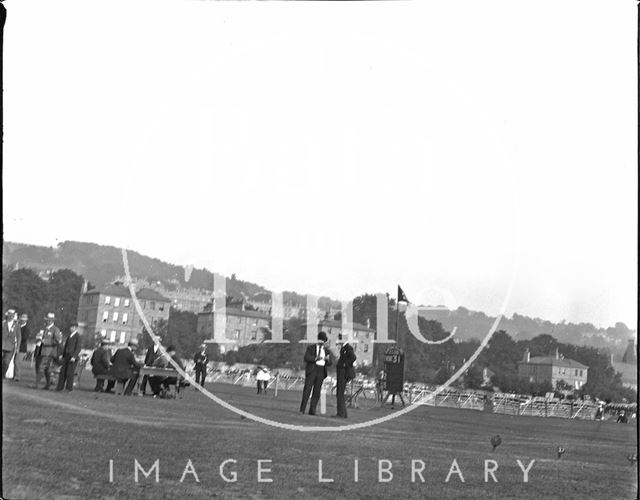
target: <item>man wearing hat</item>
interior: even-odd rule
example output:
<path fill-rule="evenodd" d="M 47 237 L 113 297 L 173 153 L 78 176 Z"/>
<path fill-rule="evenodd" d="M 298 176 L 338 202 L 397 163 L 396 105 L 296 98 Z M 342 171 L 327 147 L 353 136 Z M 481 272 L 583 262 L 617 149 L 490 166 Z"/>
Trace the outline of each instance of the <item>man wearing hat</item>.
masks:
<path fill-rule="evenodd" d="M 12 359 L 14 360 L 14 368 L 16 361 L 14 357 L 20 344 L 21 333 L 17 319 L 17 315 L 14 309 L 10 309 L 6 311 L 2 324 L 2 378 L 5 379 Z"/>
<path fill-rule="evenodd" d="M 148 348 L 145 358 L 144 363 L 145 366 L 153 366 L 154 362 L 160 355 L 159 349 L 155 342 L 154 342 L 152 346 Z M 145 395 L 147 383 L 149 377 L 146 375 L 144 375 L 142 380 L 140 389 L 143 396 Z M 158 336 L 158 343 L 162 343 L 162 337 Z"/>
<path fill-rule="evenodd" d="M 305 367 L 305 381 L 300 409 L 300 413 L 304 414 L 309 397 L 311 394 L 311 400 L 309 410 L 309 415 L 315 415 L 317 404 L 319 400 L 323 382 L 327 375 L 327 367 L 331 365 L 332 359 L 332 352 L 325 346 L 328 339 L 326 333 L 322 331 L 318 333 L 318 343 L 308 346 L 304 355 Z"/>
<path fill-rule="evenodd" d="M 195 367 L 195 374 L 196 384 L 199 384 L 204 387 L 204 384 L 207 370 L 208 358 L 206 351 L 206 344 L 202 344 L 200 347 L 200 352 L 196 353 L 194 357 Z"/>
<path fill-rule="evenodd" d="M 60 331 L 54 324 L 55 318 L 55 314 L 50 312 L 46 315 L 45 320 L 46 324 L 45 328 L 38 333 L 37 339 L 40 343 L 39 356 L 40 360 L 36 360 L 36 366 L 42 369 L 37 371 L 35 388 L 38 389 L 42 371 L 45 376 L 45 383 L 44 390 L 48 390 L 51 382 L 51 369 L 53 364 L 57 361 L 59 354 L 59 350 L 62 343 L 62 335 Z"/>
<path fill-rule="evenodd" d="M 73 388 L 74 377 L 80 351 L 81 347 L 81 343 L 80 336 L 78 332 L 78 323 L 74 320 L 70 326 L 70 333 L 67 337 L 63 345 L 61 359 L 62 363 L 59 376 L 56 390 L 61 392 L 64 388 L 66 383 L 66 390 L 70 392 Z"/>
<path fill-rule="evenodd" d="M 100 345 L 93 353 L 91 359 L 92 372 L 96 380 L 96 385 L 94 389 L 95 392 L 104 392 L 104 383 L 105 379 L 108 374 L 110 366 L 110 353 L 106 346 L 110 343 L 106 339 L 102 339 Z"/>
<path fill-rule="evenodd" d="M 342 418 L 347 418 L 347 413 L 345 401 L 345 394 L 346 384 L 355 377 L 355 371 L 353 367 L 356 357 L 353 347 L 349 344 L 348 336 L 340 334 L 338 343 L 342 343 L 339 358 L 336 367 L 337 389 L 337 417 Z"/>

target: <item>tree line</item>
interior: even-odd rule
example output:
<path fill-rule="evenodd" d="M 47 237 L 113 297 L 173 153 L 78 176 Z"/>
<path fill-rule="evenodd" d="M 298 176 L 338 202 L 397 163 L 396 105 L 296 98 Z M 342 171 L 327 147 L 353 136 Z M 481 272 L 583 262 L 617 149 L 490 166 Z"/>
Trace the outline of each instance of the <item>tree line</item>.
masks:
<path fill-rule="evenodd" d="M 609 365 L 609 351 L 559 342 L 553 335 L 541 334 L 527 340 L 514 340 L 504 329 L 495 332 L 487 348 L 482 351 L 474 363 L 457 382 L 458 386 L 469 388 L 496 388 L 505 392 L 543 394 L 559 388 L 546 383 L 536 384 L 519 377 L 517 367 L 527 348 L 532 357 L 553 355 L 556 350 L 566 357 L 588 366 L 588 378 L 578 395 L 586 394 L 606 400 L 637 400 L 637 391 L 623 387 L 620 375 Z M 30 316 L 33 333 L 41 327 L 42 319 L 47 312 L 55 312 L 57 325 L 66 332 L 71 322 L 77 318 L 77 311 L 84 278 L 69 269 L 54 271 L 45 281 L 32 269 L 26 268 L 12 271 L 5 268 L 3 275 L 3 309 L 13 308 Z M 460 341 L 454 338 L 440 345 L 424 345 L 409 332 L 404 313 L 400 311 L 396 327 L 396 303 L 390 299 L 388 315 L 388 330 L 405 354 L 405 377 L 406 381 L 439 384 L 444 382 L 470 358 L 481 343 L 476 339 Z M 285 323 L 285 338 L 290 342 L 286 344 L 255 344 L 222 354 L 217 346 L 210 344 L 208 350 L 211 359 L 224 361 L 231 365 L 240 362 L 262 364 L 271 368 L 302 369 L 305 345 L 298 342 L 307 336 L 303 319 L 292 318 Z M 182 356 L 190 359 L 205 339 L 197 330 L 197 315 L 187 311 L 181 311 L 171 308 L 168 321 L 161 321 L 155 325 L 156 331 L 163 337 L 165 345 L 173 344 Z M 366 294 L 353 299 L 353 321 L 364 324 L 369 320 L 372 328 L 377 329 L 376 296 Z M 450 335 L 439 321 L 418 317 L 418 325 L 423 336 L 431 340 L 440 340 Z M 360 372 L 371 376 L 384 367 L 384 352 L 388 346 L 374 344 L 373 366 L 360 368 Z M 151 344 L 150 336 L 143 334 L 142 351 Z M 488 383 L 482 375 L 486 367 L 492 374 Z M 477 331 L 477 337 L 484 336 L 486 332 Z"/>

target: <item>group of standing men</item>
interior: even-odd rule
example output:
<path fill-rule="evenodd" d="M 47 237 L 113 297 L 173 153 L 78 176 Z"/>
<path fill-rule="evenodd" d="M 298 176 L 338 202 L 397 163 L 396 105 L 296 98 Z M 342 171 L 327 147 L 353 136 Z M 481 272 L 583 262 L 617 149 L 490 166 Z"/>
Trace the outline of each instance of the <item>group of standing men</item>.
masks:
<path fill-rule="evenodd" d="M 311 399 L 308 414 L 315 415 L 324 380 L 327 376 L 327 368 L 333 364 L 333 354 L 326 345 L 328 341 L 327 333 L 320 331 L 317 336 L 318 342 L 309 346 L 304 354 L 305 368 L 305 381 L 300 408 L 300 413 L 304 414 L 310 395 Z M 337 343 L 341 344 L 340 355 L 336 364 L 337 392 L 337 418 L 347 418 L 347 413 L 345 399 L 345 391 L 347 382 L 355 377 L 355 371 L 353 367 L 356 357 L 354 350 L 347 339 L 340 335 Z"/>
<path fill-rule="evenodd" d="M 72 391 L 75 373 L 81 347 L 81 342 L 77 322 L 71 322 L 69 333 L 64 339 L 61 331 L 55 325 L 55 313 L 48 313 L 45 317 L 45 327 L 36 334 L 36 343 L 34 354 L 36 377 L 35 388 L 39 388 L 43 374 L 46 382 L 42 388 L 46 390 L 50 389 L 52 371 L 56 364 L 61 365 L 56 389 L 60 391 L 64 389 Z M 13 380 L 19 381 L 19 365 L 16 358 L 19 352 L 27 353 L 27 341 L 29 337 L 28 318 L 27 314 L 22 314 L 19 320 L 15 309 L 9 309 L 6 313 L 2 325 L 2 359 L 3 381 L 7 376 L 8 368 L 13 365 Z"/>

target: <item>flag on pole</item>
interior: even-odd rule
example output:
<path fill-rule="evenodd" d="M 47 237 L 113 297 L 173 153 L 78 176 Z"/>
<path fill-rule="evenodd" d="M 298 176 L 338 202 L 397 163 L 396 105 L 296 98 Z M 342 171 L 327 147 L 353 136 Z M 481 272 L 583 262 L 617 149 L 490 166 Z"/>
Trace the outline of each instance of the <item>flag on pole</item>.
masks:
<path fill-rule="evenodd" d="M 400 286 L 398 284 L 397 298 L 397 302 L 404 302 L 409 303 L 409 302 L 404 292 Z"/>

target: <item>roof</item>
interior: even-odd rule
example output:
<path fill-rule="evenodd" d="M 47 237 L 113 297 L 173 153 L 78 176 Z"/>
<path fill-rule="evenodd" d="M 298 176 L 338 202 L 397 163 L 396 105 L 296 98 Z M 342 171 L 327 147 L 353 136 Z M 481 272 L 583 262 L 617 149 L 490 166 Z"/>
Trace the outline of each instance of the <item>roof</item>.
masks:
<path fill-rule="evenodd" d="M 257 311 L 250 311 L 227 307 L 225 308 L 225 312 L 227 316 L 234 316 L 249 317 L 263 319 L 270 319 L 270 315 L 263 312 Z M 198 315 L 211 315 L 213 311 L 206 311 L 204 312 L 199 312 Z"/>
<path fill-rule="evenodd" d="M 132 297 L 128 287 L 118 285 L 110 284 L 101 289 L 93 289 L 85 293 L 84 295 L 95 294 L 120 297 Z M 163 296 L 159 293 L 150 289 L 144 288 L 136 291 L 136 296 L 138 299 L 149 300 L 153 300 L 163 302 L 171 302 L 171 300 Z"/>
<path fill-rule="evenodd" d="M 550 365 L 555 366 L 571 368 L 584 369 L 588 369 L 588 367 L 574 360 L 567 358 L 557 358 L 554 356 L 541 356 L 539 357 L 531 357 L 529 362 L 519 361 L 518 364 Z"/>
<path fill-rule="evenodd" d="M 318 324 L 319 327 L 338 328 L 342 328 L 343 326 L 341 321 L 331 320 L 321 320 Z M 356 323 L 355 322 L 350 324 L 350 325 L 353 330 L 369 332 L 374 332 L 374 330 L 362 324 Z"/>

